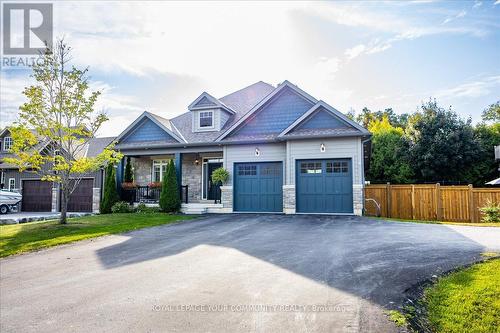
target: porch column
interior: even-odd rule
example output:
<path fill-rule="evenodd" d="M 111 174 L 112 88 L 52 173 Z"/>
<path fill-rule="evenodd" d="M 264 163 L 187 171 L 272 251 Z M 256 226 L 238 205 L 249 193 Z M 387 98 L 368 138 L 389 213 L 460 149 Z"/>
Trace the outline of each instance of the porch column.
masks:
<path fill-rule="evenodd" d="M 174 156 L 174 162 L 176 171 L 176 175 L 177 181 L 179 188 L 180 192 L 182 190 L 181 185 L 182 187 L 182 153 L 175 153 Z"/>
<path fill-rule="evenodd" d="M 116 173 L 116 184 L 118 192 L 119 193 L 121 193 L 121 185 L 123 181 L 125 160 L 125 157 L 123 157 L 120 161 L 117 166 Z"/>

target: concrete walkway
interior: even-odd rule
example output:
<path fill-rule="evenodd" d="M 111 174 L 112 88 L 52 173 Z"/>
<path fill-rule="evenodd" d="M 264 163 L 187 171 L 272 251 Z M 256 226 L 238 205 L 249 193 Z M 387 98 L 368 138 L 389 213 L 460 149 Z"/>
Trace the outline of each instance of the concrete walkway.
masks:
<path fill-rule="evenodd" d="M 0 215 L 0 224 L 14 224 L 30 222 L 48 220 L 57 219 L 60 217 L 60 213 L 56 212 L 19 212 L 17 213 L 11 213 Z M 83 216 L 92 215 L 92 213 L 81 213 L 69 212 L 67 217 L 76 217 Z"/>
<path fill-rule="evenodd" d="M 399 330 L 383 312 L 403 304 L 405 290 L 414 284 L 457 267 L 479 261 L 483 251 L 500 251 L 500 228 L 470 227 L 390 222 L 353 217 L 262 215 L 243 215 L 230 214 L 206 217 L 182 223 L 139 230 L 125 234 L 95 239 L 1 260 L 0 309 L 0 332 L 127 332 L 395 332 Z"/>

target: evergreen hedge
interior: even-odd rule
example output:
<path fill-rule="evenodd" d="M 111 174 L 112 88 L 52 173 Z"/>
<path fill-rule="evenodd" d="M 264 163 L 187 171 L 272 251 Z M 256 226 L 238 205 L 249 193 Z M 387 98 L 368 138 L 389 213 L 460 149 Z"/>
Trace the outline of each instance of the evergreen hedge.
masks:
<path fill-rule="evenodd" d="M 125 170 L 124 175 L 124 182 L 130 183 L 133 182 L 133 174 L 131 164 L 130 157 L 127 157 L 126 162 Z"/>
<path fill-rule="evenodd" d="M 115 203 L 120 200 L 117 190 L 116 183 L 116 177 L 114 165 L 110 163 L 106 169 L 106 176 L 104 185 L 104 189 L 103 196 L 100 206 L 100 214 L 108 214 L 112 212 L 111 209 Z"/>
<path fill-rule="evenodd" d="M 170 160 L 166 172 L 163 176 L 162 185 L 159 204 L 162 211 L 170 213 L 177 212 L 180 210 L 181 205 L 178 182 L 177 184 L 176 172 L 173 160 Z"/>

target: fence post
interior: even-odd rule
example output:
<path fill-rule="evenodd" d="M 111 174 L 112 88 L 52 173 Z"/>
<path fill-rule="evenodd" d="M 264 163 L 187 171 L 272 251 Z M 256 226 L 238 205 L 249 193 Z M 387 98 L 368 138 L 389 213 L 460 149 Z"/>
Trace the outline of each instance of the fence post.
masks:
<path fill-rule="evenodd" d="M 441 194 L 440 183 L 436 183 L 435 191 L 436 201 L 436 217 L 437 221 L 442 221 L 443 219 L 443 214 L 442 201 Z"/>
<path fill-rule="evenodd" d="M 473 191 L 473 185 L 471 184 L 468 185 L 469 201 L 469 210 L 470 220 L 473 224 L 475 221 L 475 211 Z"/>
<path fill-rule="evenodd" d="M 391 217 L 391 211 L 392 201 L 391 203 L 392 197 L 392 192 L 390 183 L 388 182 L 386 186 L 386 193 L 387 211 L 387 217 Z"/>
<path fill-rule="evenodd" d="M 413 220 L 415 220 L 415 185 L 411 185 L 411 208 L 412 210 L 411 215 Z"/>

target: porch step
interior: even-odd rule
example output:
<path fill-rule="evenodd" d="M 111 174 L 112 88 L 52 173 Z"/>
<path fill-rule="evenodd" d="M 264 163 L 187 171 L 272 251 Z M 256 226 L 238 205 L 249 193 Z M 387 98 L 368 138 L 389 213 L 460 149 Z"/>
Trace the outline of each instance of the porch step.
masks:
<path fill-rule="evenodd" d="M 187 214 L 200 214 L 213 213 L 217 213 L 223 208 L 223 204 L 205 203 L 189 203 L 187 204 L 182 204 L 181 207 L 181 212 Z"/>

